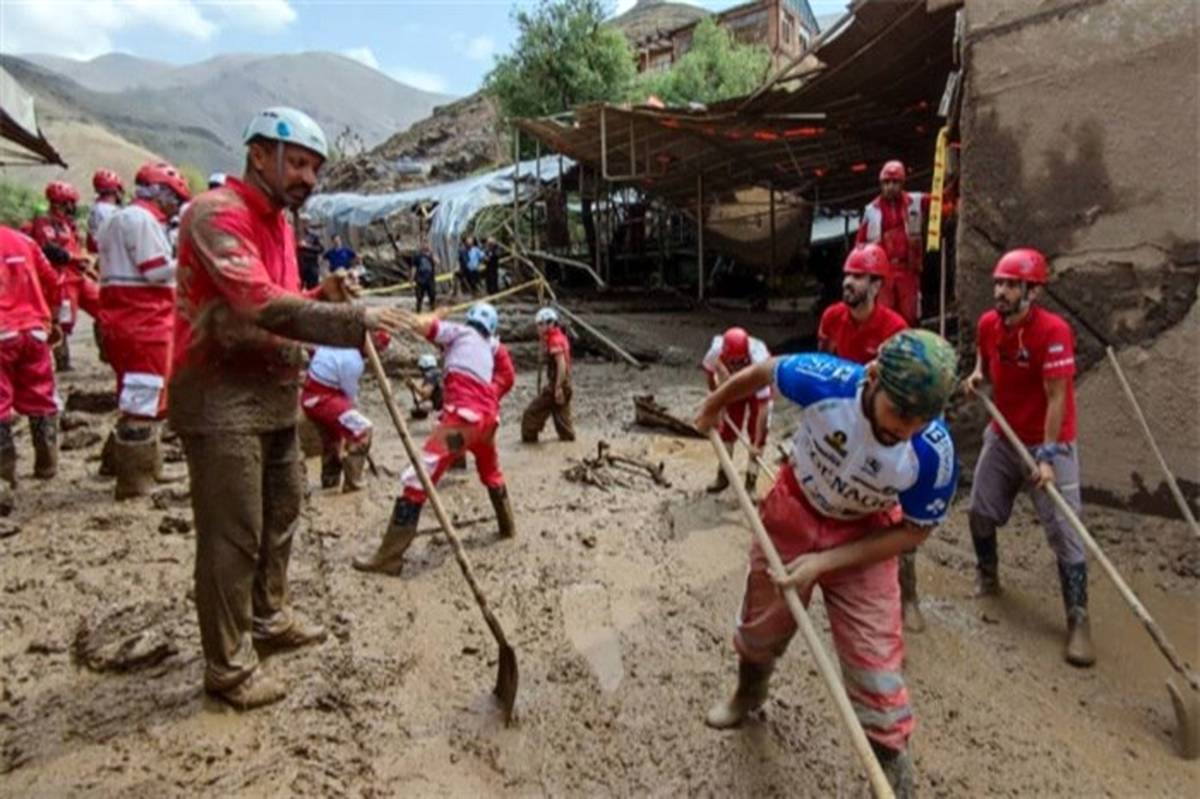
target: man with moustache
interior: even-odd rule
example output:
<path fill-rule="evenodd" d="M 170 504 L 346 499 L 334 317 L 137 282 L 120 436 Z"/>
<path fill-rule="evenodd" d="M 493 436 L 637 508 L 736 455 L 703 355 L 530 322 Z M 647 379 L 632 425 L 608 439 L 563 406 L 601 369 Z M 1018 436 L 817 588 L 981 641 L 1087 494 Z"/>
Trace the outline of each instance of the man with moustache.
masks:
<path fill-rule="evenodd" d="M 993 384 L 995 404 L 1033 456 L 1038 468 L 1032 474 L 993 422 L 985 431 L 983 448 L 976 465 L 970 501 L 969 524 L 977 559 L 978 596 L 999 595 L 997 529 L 1008 521 L 1017 493 L 1027 489 L 1057 561 L 1062 597 L 1067 619 L 1067 639 L 1063 659 L 1077 667 L 1091 667 L 1095 661 L 1088 616 L 1087 571 L 1084 548 L 1079 536 L 1042 487 L 1053 482 L 1076 514 L 1082 509 L 1076 431 L 1074 333 L 1066 320 L 1042 307 L 1038 301 L 1049 274 L 1046 259 L 1037 249 L 1018 248 L 1001 256 L 993 271 L 994 307 L 982 314 L 977 327 L 977 359 L 975 369 L 965 382 L 965 388 L 974 394 L 987 379 Z"/>
<path fill-rule="evenodd" d="M 367 330 L 397 330 L 398 311 L 361 307 L 344 302 L 352 288 L 344 275 L 330 275 L 313 291 L 301 293 L 294 237 L 284 211 L 299 209 L 312 191 L 329 151 L 322 130 L 308 115 L 291 108 L 273 107 L 256 114 L 243 133 L 247 153 L 244 175 L 197 197 L 182 220 L 178 258 L 178 297 L 169 406 L 170 424 L 181 436 L 187 459 L 196 532 L 195 597 L 205 662 L 205 689 L 241 711 L 277 701 L 286 696 L 286 686 L 260 669 L 258 655 L 318 643 L 326 638 L 325 628 L 299 619 L 289 607 L 287 573 L 291 544 L 304 491 L 303 464 L 297 439 L 298 399 L 304 356 L 300 341 L 340 347 L 362 347 Z"/>

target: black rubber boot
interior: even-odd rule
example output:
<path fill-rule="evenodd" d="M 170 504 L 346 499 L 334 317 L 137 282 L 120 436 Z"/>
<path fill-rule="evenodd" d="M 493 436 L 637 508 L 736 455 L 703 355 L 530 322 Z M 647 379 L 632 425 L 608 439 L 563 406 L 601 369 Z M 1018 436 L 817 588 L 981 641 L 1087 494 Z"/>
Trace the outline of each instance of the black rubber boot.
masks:
<path fill-rule="evenodd" d="M 712 494 L 721 493 L 729 487 L 729 482 L 723 470 L 718 466 L 717 476 L 713 483 L 706 487 L 706 492 Z"/>
<path fill-rule="evenodd" d="M 399 575 L 403 565 L 403 555 L 415 537 L 422 506 L 401 497 L 395 501 L 393 512 L 383 539 L 375 552 L 369 557 L 354 559 L 352 564 L 354 568 L 360 571 Z"/>
<path fill-rule="evenodd" d="M 998 552 L 996 532 L 996 523 L 976 513 L 969 513 L 969 525 L 977 560 L 977 581 L 976 596 L 997 596 L 1001 591 L 998 573 Z"/>
<path fill-rule="evenodd" d="M 769 679 L 775 664 L 755 664 L 739 659 L 738 682 L 735 692 L 728 698 L 716 704 L 708 711 L 705 721 L 708 726 L 717 729 L 726 729 L 739 726 L 751 712 L 759 708 L 768 699 Z"/>
<path fill-rule="evenodd" d="M 870 744 L 892 789 L 896 799 L 912 799 L 915 795 L 915 778 L 914 769 L 911 757 L 907 749 L 895 750 L 871 740 Z"/>
<path fill-rule="evenodd" d="M 1071 665 L 1084 668 L 1094 665 L 1096 659 L 1090 632 L 1090 623 L 1087 610 L 1088 600 L 1087 583 L 1088 579 L 1086 562 L 1068 565 L 1058 564 L 1061 588 L 1067 621 L 1067 639 L 1063 658 Z"/>
<path fill-rule="evenodd" d="M 15 506 L 16 468 L 16 450 L 12 435 L 11 422 L 2 422 L 0 426 L 0 516 L 7 516 L 12 512 Z"/>
<path fill-rule="evenodd" d="M 114 459 L 114 454 L 116 442 L 115 431 L 109 433 L 102 448 L 98 473 L 102 477 L 115 477 L 116 473 Z"/>
<path fill-rule="evenodd" d="M 56 415 L 29 417 L 30 431 L 35 454 L 34 477 L 38 479 L 51 479 L 56 475 L 58 463 L 58 428 Z"/>
<path fill-rule="evenodd" d="M 341 484 L 342 470 L 342 461 L 335 450 L 325 450 L 322 455 L 321 466 L 321 488 L 326 489 L 336 488 Z"/>
<path fill-rule="evenodd" d="M 516 536 L 515 522 L 506 486 L 501 486 L 497 488 L 488 488 L 488 494 L 497 518 L 499 533 L 502 538 L 512 538 Z"/>

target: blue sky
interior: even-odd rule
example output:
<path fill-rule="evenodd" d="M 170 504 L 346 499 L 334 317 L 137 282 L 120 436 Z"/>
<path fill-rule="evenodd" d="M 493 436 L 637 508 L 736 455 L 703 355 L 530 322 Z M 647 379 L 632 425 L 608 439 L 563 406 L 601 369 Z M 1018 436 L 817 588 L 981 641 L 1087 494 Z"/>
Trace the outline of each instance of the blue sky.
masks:
<path fill-rule="evenodd" d="M 322 50 L 344 53 L 419 88 L 458 95 L 475 91 L 497 54 L 509 50 L 517 34 L 510 18 L 513 7 L 534 5 L 533 0 L 299 0 L 0 0 L 0 52 L 11 54 L 38 52 L 87 59 L 113 50 L 175 63 L 189 63 L 227 52 L 271 53 Z M 809 0 L 816 14 L 836 13 L 846 6 L 845 0 Z M 693 4 L 713 11 L 739 4 L 728 0 L 694 0 Z M 614 11 L 631 7 L 635 0 L 608 0 Z"/>

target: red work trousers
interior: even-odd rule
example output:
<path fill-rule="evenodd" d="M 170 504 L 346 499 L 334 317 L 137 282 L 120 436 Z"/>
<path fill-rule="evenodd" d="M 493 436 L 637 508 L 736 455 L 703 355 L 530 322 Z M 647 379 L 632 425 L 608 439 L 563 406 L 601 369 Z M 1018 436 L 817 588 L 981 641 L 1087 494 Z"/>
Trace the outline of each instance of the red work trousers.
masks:
<path fill-rule="evenodd" d="M 41 330 L 27 330 L 19 332 L 5 334 L 0 340 L 0 422 L 11 422 L 14 413 L 29 416 L 49 416 L 59 412 L 56 400 L 53 361 L 45 332 Z"/>
<path fill-rule="evenodd" d="M 495 445 L 495 436 L 498 426 L 498 419 L 485 417 L 475 421 L 468 420 L 456 413 L 444 412 L 437 426 L 422 446 L 422 459 L 432 481 L 435 486 L 454 462 L 469 452 L 474 456 L 479 479 L 487 488 L 499 488 L 505 484 Z M 409 466 L 402 475 L 403 498 L 421 505 L 426 499 L 426 494 L 413 468 Z"/>

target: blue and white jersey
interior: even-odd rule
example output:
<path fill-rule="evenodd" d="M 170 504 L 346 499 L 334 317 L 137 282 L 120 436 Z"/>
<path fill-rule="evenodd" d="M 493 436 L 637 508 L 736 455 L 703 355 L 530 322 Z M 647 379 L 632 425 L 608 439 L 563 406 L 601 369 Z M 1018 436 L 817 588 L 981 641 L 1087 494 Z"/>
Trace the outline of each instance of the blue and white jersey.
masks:
<path fill-rule="evenodd" d="M 779 359 L 775 373 L 775 385 L 781 394 L 804 408 L 801 424 L 793 439 L 792 466 L 797 482 L 814 508 L 828 517 L 849 521 L 892 508 L 899 501 L 906 520 L 921 526 L 938 525 L 944 518 L 956 487 L 958 473 L 953 441 L 941 418 L 933 420 L 911 439 L 889 447 L 879 443 L 862 408 L 862 392 L 865 385 L 865 367 L 827 354 L 802 354 Z"/>

